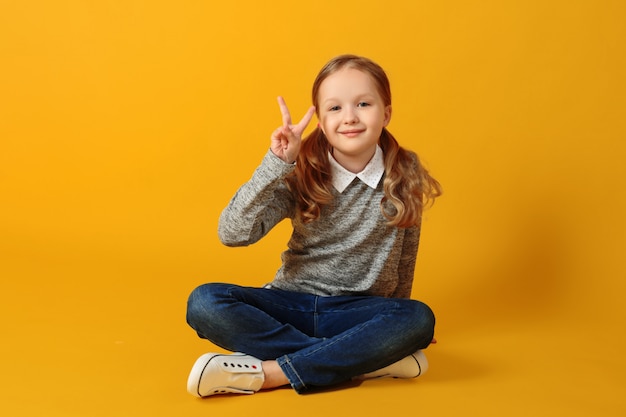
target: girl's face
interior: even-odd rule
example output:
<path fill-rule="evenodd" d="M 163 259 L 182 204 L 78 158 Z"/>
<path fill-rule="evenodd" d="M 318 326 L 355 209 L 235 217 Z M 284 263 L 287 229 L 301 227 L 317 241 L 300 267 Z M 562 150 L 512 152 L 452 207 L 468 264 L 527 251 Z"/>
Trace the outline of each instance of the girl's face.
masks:
<path fill-rule="evenodd" d="M 369 74 L 353 68 L 346 67 L 327 77 L 320 86 L 318 93 L 318 115 L 321 128 L 333 149 L 333 156 L 342 166 L 353 172 L 360 172 L 373 156 L 383 128 L 388 125 L 391 115 L 391 105 L 385 105 L 376 87 L 374 80 Z"/>

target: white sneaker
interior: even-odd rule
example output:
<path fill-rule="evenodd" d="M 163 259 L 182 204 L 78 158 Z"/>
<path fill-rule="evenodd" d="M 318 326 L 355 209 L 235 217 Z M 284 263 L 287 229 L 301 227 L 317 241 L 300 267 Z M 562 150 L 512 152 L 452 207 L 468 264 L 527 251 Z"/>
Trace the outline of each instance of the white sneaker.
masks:
<path fill-rule="evenodd" d="M 428 362 L 425 355 L 422 350 L 418 350 L 418 351 L 390 365 L 370 373 L 364 374 L 356 379 L 367 379 L 387 377 L 400 378 L 414 378 L 424 374 L 428 368 Z"/>
<path fill-rule="evenodd" d="M 261 388 L 265 378 L 260 360 L 251 356 L 240 353 L 230 354 L 208 353 L 198 358 L 193 366 L 187 381 L 187 389 L 190 394 L 200 397 L 204 397 L 217 394 L 230 393 L 252 394 Z"/>

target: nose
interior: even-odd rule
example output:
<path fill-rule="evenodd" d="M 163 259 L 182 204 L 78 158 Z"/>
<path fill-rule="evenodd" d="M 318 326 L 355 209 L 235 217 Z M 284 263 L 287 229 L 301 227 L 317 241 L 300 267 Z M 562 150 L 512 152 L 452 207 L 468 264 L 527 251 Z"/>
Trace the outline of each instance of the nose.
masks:
<path fill-rule="evenodd" d="M 358 116 L 356 110 L 352 107 L 348 107 L 345 109 L 344 118 L 344 123 L 347 124 L 354 124 L 358 122 Z"/>

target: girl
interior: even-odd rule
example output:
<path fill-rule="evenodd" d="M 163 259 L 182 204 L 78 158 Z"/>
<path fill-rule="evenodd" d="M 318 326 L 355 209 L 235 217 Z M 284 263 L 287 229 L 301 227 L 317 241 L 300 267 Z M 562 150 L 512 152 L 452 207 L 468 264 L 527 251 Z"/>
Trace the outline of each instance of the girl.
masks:
<path fill-rule="evenodd" d="M 278 98 L 284 124 L 273 132 L 269 150 L 249 181 L 241 187 L 221 214 L 218 230 L 220 239 L 227 246 L 245 246 L 258 241 L 283 219 L 291 218 L 293 232 L 282 258 L 282 264 L 272 282 L 260 289 L 220 283 L 204 284 L 193 291 L 188 301 L 187 322 L 200 336 L 235 354 L 206 353 L 195 362 L 188 379 L 188 392 L 200 397 L 223 393 L 249 393 L 290 384 L 297 393 L 350 380 L 386 376 L 413 378 L 427 371 L 427 361 L 422 351 L 433 341 L 435 317 L 428 306 L 410 298 L 423 208 L 441 193 L 440 186 L 420 163 L 415 153 L 403 149 L 386 128 L 392 113 L 389 81 L 383 69 L 369 59 L 352 55 L 333 58 L 319 73 L 313 85 L 313 105 L 298 124 L 292 124 L 290 113 L 283 99 Z M 316 112 L 319 126 L 303 141 L 300 137 Z"/>

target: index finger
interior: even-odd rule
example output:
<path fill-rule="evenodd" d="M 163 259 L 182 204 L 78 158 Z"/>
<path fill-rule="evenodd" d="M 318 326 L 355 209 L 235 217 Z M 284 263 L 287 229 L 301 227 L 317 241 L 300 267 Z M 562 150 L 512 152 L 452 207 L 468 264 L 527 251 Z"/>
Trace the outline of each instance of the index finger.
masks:
<path fill-rule="evenodd" d="M 287 106 L 282 96 L 278 96 L 278 103 L 281 111 L 283 123 L 284 126 L 289 126 L 291 123 L 291 116 Z"/>
<path fill-rule="evenodd" d="M 315 107 L 311 106 L 307 112 L 296 126 L 295 129 L 301 134 L 306 128 L 312 119 L 312 118 L 315 113 Z"/>

